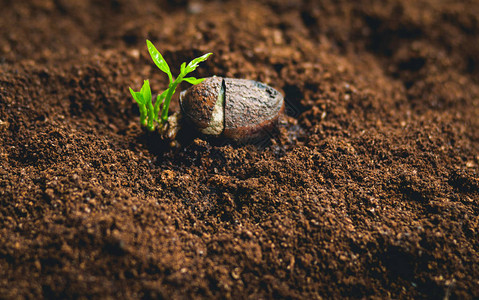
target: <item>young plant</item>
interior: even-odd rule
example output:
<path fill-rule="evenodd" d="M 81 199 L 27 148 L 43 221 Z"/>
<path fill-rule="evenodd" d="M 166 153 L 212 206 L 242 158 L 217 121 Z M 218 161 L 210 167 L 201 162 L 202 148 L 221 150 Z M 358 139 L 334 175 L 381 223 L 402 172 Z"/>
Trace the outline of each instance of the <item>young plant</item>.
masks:
<path fill-rule="evenodd" d="M 188 74 L 192 72 L 196 69 L 200 62 L 207 60 L 212 53 L 208 53 L 192 60 L 191 62 L 187 64 L 183 62 L 180 68 L 180 73 L 175 79 L 173 76 L 167 63 L 164 59 L 161 54 L 149 40 L 146 40 L 148 50 L 153 61 L 159 69 L 168 75 L 169 79 L 169 84 L 167 89 L 158 95 L 154 104 L 153 104 L 151 91 L 149 81 L 145 80 L 141 90 L 137 92 L 130 88 L 129 89 L 132 96 L 137 103 L 140 111 L 140 124 L 151 131 L 155 130 L 158 125 L 161 131 L 168 122 L 168 112 L 172 96 L 173 96 L 179 84 L 184 81 L 194 85 L 201 83 L 205 79 L 203 78 L 198 79 L 194 77 L 184 77 Z"/>

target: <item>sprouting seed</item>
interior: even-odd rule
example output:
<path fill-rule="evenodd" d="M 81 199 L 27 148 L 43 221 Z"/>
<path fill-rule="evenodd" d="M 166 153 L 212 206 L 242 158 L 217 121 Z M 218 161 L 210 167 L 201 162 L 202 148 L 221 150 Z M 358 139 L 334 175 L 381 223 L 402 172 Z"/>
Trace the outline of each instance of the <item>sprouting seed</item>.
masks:
<path fill-rule="evenodd" d="M 184 77 L 188 74 L 192 72 L 198 67 L 199 63 L 205 61 L 213 53 L 208 53 L 194 59 L 188 64 L 184 62 L 181 66 L 179 75 L 174 79 L 169 66 L 161 54 L 149 40 L 146 40 L 148 50 L 153 61 L 159 69 L 167 74 L 169 79 L 169 85 L 167 89 L 158 95 L 154 104 L 152 102 L 152 96 L 149 81 L 145 80 L 141 90 L 137 92 L 130 88 L 129 89 L 132 96 L 138 104 L 140 112 L 140 121 L 141 125 L 152 131 L 159 127 L 162 131 L 168 121 L 168 113 L 172 97 L 176 91 L 176 89 L 181 82 L 185 81 L 194 85 L 201 83 L 204 79 L 198 79 L 194 77 Z"/>
<path fill-rule="evenodd" d="M 206 60 L 212 53 L 208 53 L 191 61 L 188 65 L 182 64 L 180 70 L 180 75 L 174 80 L 168 65 L 158 50 L 147 39 L 147 45 L 150 54 L 157 67 L 168 75 L 170 83 L 167 90 L 159 94 L 153 106 L 149 81 L 145 80 L 143 86 L 139 92 L 134 92 L 130 87 L 130 92 L 139 106 L 141 124 L 151 131 L 158 129 L 163 136 L 173 140 L 181 126 L 189 124 L 194 126 L 187 126 L 204 135 L 227 138 L 236 141 L 245 141 L 260 138 L 277 124 L 279 118 L 284 111 L 284 99 L 281 93 L 269 86 L 253 80 L 213 77 L 198 79 L 191 77 L 184 77 L 189 73 L 195 70 L 199 63 Z M 181 111 L 168 117 L 168 111 L 172 96 L 175 92 L 178 85 L 181 81 L 186 81 L 194 85 L 180 94 L 180 103 Z"/>

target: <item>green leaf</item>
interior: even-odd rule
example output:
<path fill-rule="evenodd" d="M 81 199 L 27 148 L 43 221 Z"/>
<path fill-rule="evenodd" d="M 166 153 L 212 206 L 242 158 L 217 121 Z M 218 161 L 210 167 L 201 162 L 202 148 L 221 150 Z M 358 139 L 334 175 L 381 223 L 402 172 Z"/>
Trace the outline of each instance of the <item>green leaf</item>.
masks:
<path fill-rule="evenodd" d="M 148 130 L 153 131 L 155 127 L 154 121 L 157 119 L 154 115 L 154 108 L 152 102 L 152 96 L 150 87 L 149 82 L 149 80 L 144 80 L 144 83 L 140 91 L 141 95 L 143 99 L 143 104 L 145 107 L 146 112 L 147 116 L 147 124 L 146 126 Z"/>
<path fill-rule="evenodd" d="M 183 74 L 184 74 L 184 73 L 186 66 L 186 62 L 183 62 L 180 69 L 180 73 Z"/>
<path fill-rule="evenodd" d="M 167 63 L 161 54 L 149 40 L 146 40 L 147 44 L 148 50 L 152 59 L 159 69 L 166 73 L 168 76 L 171 83 L 173 81 L 173 77 L 169 67 Z"/>
<path fill-rule="evenodd" d="M 146 126 L 147 124 L 147 108 L 145 104 L 144 99 L 141 92 L 135 92 L 133 89 L 129 88 L 131 94 L 137 103 L 139 107 L 140 115 L 140 121 L 141 125 Z"/>
<path fill-rule="evenodd" d="M 194 59 L 187 65 L 186 69 L 186 73 L 189 73 L 195 70 L 200 62 L 202 62 L 208 59 L 209 56 L 213 54 L 211 53 L 206 53 L 208 54 L 204 54 L 204 55 Z"/>
<path fill-rule="evenodd" d="M 152 98 L 151 91 L 149 83 L 149 80 L 144 80 L 144 83 L 140 91 L 141 95 L 143 99 L 143 104 L 148 104 L 148 102 L 151 102 Z"/>
<path fill-rule="evenodd" d="M 206 79 L 204 78 L 200 78 L 198 79 L 194 77 L 186 77 L 188 78 L 183 78 L 184 81 L 186 81 L 191 84 L 194 85 L 198 84 L 204 81 Z"/>
<path fill-rule="evenodd" d="M 143 103 L 143 101 L 141 97 L 141 93 L 137 92 L 135 92 L 130 86 L 129 90 L 131 94 L 134 99 L 138 104 L 138 105 L 142 105 Z"/>

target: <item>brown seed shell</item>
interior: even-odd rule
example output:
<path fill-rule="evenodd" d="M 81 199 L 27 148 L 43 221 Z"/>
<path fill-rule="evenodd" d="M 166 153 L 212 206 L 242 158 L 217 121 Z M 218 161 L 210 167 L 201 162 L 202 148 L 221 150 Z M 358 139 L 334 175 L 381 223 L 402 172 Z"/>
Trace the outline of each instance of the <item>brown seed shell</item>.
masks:
<path fill-rule="evenodd" d="M 281 93 L 269 86 L 253 80 L 225 78 L 225 123 L 224 136 L 231 139 L 239 141 L 258 138 L 266 133 L 276 126 L 279 117 L 284 110 L 284 99 Z"/>
<path fill-rule="evenodd" d="M 205 79 L 202 83 L 193 86 L 182 92 L 180 96 L 180 106 L 184 117 L 195 125 L 197 130 L 201 130 L 208 127 L 210 122 L 214 107 L 222 87 L 223 78 L 219 77 L 210 77 Z"/>
<path fill-rule="evenodd" d="M 279 117 L 284 111 L 284 99 L 281 93 L 269 86 L 259 82 L 251 80 L 215 77 L 206 78 L 202 83 L 191 87 L 187 90 L 181 93 L 180 100 L 181 110 L 186 119 L 195 125 L 197 130 L 202 132 L 211 125 L 210 123 L 212 118 L 214 106 L 218 100 L 218 96 L 223 86 L 224 90 L 224 128 L 222 135 L 227 138 L 237 141 L 242 141 L 259 138 L 275 127 L 278 121 Z"/>

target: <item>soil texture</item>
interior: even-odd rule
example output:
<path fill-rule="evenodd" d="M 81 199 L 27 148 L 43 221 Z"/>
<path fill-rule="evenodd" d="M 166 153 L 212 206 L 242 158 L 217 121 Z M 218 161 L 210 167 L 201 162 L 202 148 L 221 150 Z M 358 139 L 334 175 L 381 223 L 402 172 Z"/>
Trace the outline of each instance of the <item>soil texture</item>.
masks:
<path fill-rule="evenodd" d="M 351 298 L 479 299 L 479 1 L 401 0 L 338 1 L 246 0 L 222 1 L 167 0 L 0 0 L 0 265 L 0 299 L 77 298 L 173 298 L 330 299 Z M 177 75 L 181 63 L 208 52 L 215 53 L 192 74 L 197 77 L 218 76 L 259 80 L 284 93 L 287 111 L 278 129 L 266 139 L 249 144 L 234 144 L 184 133 L 180 148 L 173 148 L 139 126 L 139 112 L 127 88 L 138 90 L 144 79 L 149 79 L 155 93 L 168 86 L 167 78 L 150 60 L 144 41 L 148 38 L 156 45 Z M 171 109 L 178 112 L 177 96 Z"/>

